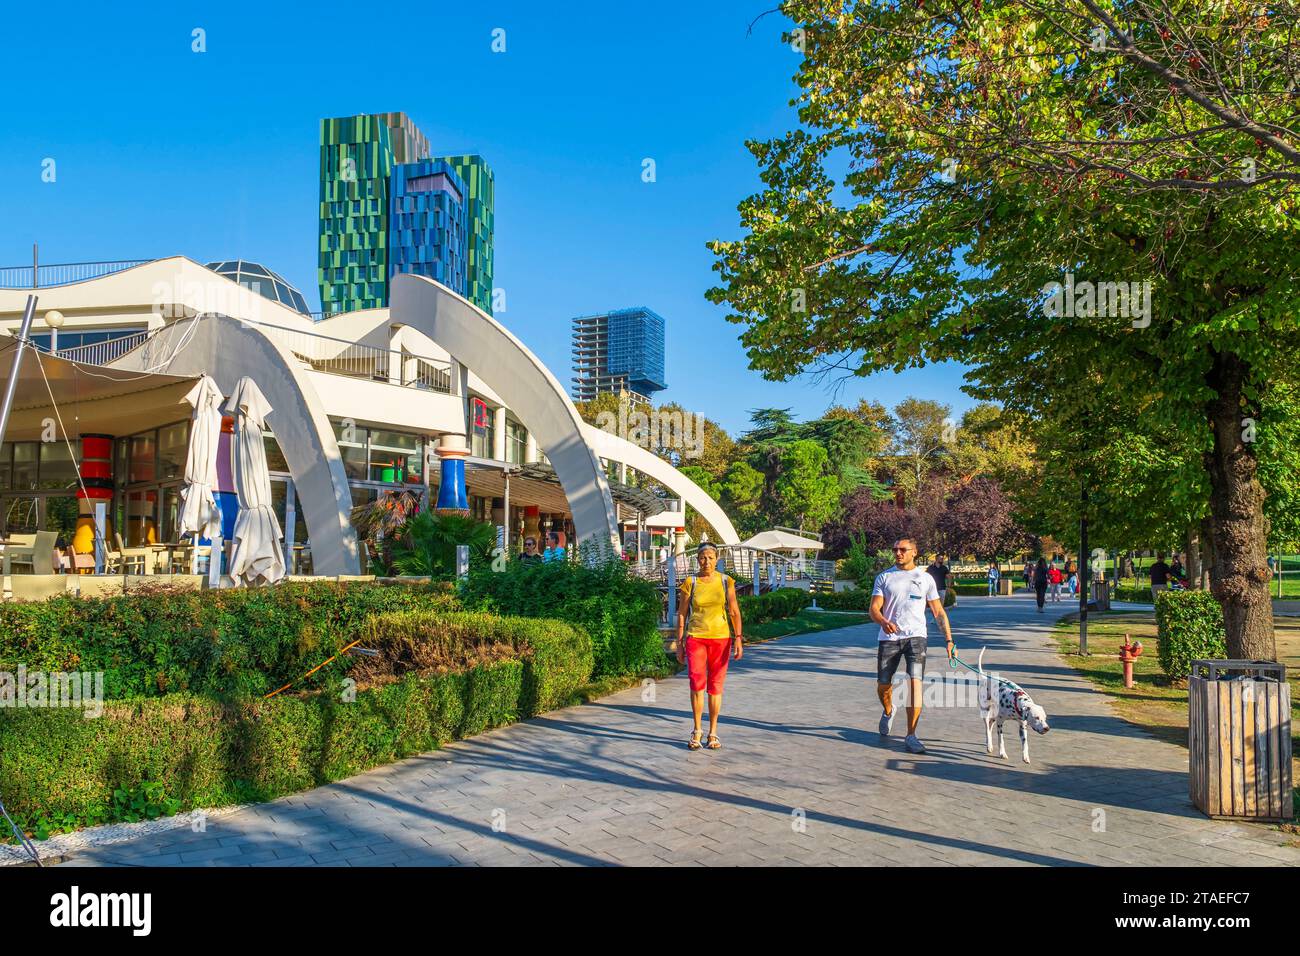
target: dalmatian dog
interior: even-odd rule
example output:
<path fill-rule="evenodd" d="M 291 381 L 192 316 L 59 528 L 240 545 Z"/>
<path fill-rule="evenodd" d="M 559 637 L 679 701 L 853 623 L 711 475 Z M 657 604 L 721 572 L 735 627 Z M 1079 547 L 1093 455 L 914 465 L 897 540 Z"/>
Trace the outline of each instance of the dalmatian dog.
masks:
<path fill-rule="evenodd" d="M 1000 681 L 982 671 L 982 661 L 986 647 L 979 654 L 978 669 L 982 680 L 979 689 L 978 703 L 981 715 L 986 727 L 986 749 L 989 754 L 993 753 L 993 728 L 996 723 L 998 740 L 998 756 L 1007 759 L 1003 734 L 1003 721 L 1018 720 L 1023 762 L 1030 763 L 1027 728 L 1032 727 L 1037 734 L 1046 734 L 1050 729 L 1044 708 L 1034 703 L 1027 693 L 1020 688 Z"/>

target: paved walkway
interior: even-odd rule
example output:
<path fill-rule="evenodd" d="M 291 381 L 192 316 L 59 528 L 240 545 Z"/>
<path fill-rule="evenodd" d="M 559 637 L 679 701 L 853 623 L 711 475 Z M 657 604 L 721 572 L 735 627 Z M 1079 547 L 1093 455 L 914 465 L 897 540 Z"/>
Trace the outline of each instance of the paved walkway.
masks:
<path fill-rule="evenodd" d="M 1061 663 L 1047 636 L 1052 618 L 1073 608 L 1061 603 L 1051 615 L 1037 615 L 1031 596 L 962 599 L 952 613 L 959 649 L 970 660 L 987 644 L 986 666 L 1020 682 L 1050 714 L 1053 731 L 1031 740 L 1032 765 L 1020 762 L 1018 740 L 1009 736 L 1007 762 L 984 753 L 983 726 L 974 707 L 928 707 L 920 728 L 930 753 L 911 757 L 896 737 L 882 745 L 875 730 L 874 627 L 860 626 L 751 646 L 730 675 L 721 733 L 725 750 L 691 753 L 683 747 L 689 728 L 685 677 L 659 682 L 650 701 L 639 688 L 497 731 L 309 792 L 210 819 L 206 833 L 177 830 L 83 852 L 68 862 L 83 865 L 792 864 L 876 865 L 909 864 L 1119 865 L 1300 864 L 1294 837 L 1269 827 L 1208 821 L 1188 803 L 1185 749 L 1149 737 L 1115 717 L 1106 699 Z M 932 647 L 932 664 L 947 671 L 940 647 Z"/>

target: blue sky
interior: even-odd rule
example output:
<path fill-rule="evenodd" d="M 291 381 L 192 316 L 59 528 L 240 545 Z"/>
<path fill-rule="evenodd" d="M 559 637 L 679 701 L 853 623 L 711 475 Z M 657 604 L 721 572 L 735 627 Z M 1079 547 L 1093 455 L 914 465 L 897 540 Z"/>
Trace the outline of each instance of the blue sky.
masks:
<path fill-rule="evenodd" d="M 702 294 L 716 281 L 706 240 L 739 236 L 736 204 L 759 185 L 745 139 L 778 135 L 795 122 L 789 105 L 798 55 L 779 41 L 785 20 L 772 13 L 745 31 L 771 0 L 731 0 L 714 4 L 316 4 L 281 10 L 264 3 L 14 6 L 5 12 L 9 43 L 0 64 L 5 100 L 0 171 L 0 266 L 29 264 L 34 239 L 47 263 L 185 255 L 200 261 L 241 257 L 263 262 L 300 287 L 313 308 L 319 308 L 315 259 L 319 118 L 363 112 L 404 111 L 425 131 L 436 153 L 480 152 L 496 174 L 496 285 L 505 290 L 507 310 L 497 316 L 543 358 L 566 386 L 570 377 L 569 318 L 630 305 L 648 305 L 667 319 L 667 391 L 660 396 L 707 414 L 734 432 L 744 429 L 750 407 L 791 407 L 800 418 L 815 417 L 837 396 L 808 378 L 772 384 L 750 370 L 735 327 Z M 956 365 L 846 382 L 837 398 L 850 405 L 862 396 L 892 404 L 910 393 L 969 408 Z M 57 162 L 57 182 L 41 182 L 41 163 L 48 156 Z M 193 29 L 206 30 L 206 53 L 191 52 Z M 505 29 L 506 52 L 492 53 L 492 30 Z M 645 158 L 656 161 L 656 182 L 641 181 Z"/>

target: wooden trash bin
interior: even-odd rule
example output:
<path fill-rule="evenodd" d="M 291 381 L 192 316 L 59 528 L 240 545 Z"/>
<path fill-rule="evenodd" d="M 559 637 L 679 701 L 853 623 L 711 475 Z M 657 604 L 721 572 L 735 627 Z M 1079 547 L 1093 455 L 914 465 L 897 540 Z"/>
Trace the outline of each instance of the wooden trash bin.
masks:
<path fill-rule="evenodd" d="M 1013 594 L 1014 586 L 1014 579 L 1008 575 L 998 578 L 997 591 L 997 595 L 1009 595 Z"/>
<path fill-rule="evenodd" d="M 1194 660 L 1189 682 L 1189 790 L 1192 801 L 1206 816 L 1259 821 L 1284 821 L 1293 818 L 1291 713 L 1290 692 L 1283 664 L 1263 661 L 1221 660 Z"/>

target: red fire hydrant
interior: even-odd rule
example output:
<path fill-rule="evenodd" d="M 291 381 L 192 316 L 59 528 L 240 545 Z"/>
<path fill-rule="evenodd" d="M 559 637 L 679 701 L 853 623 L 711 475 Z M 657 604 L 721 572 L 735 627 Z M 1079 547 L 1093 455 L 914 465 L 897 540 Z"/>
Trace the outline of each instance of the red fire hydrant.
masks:
<path fill-rule="evenodd" d="M 1129 689 L 1133 688 L 1133 663 L 1142 652 L 1142 642 L 1130 643 L 1130 634 L 1126 634 L 1124 643 L 1120 649 L 1119 657 L 1123 665 L 1124 686 Z"/>

